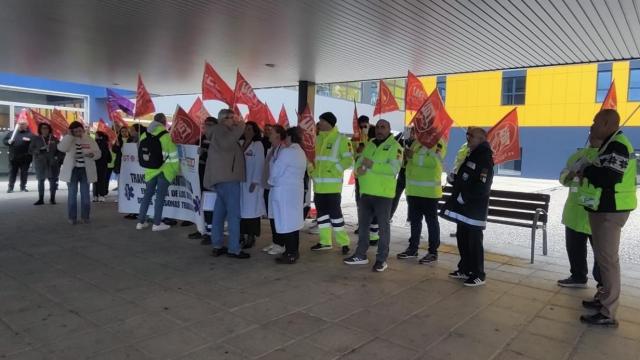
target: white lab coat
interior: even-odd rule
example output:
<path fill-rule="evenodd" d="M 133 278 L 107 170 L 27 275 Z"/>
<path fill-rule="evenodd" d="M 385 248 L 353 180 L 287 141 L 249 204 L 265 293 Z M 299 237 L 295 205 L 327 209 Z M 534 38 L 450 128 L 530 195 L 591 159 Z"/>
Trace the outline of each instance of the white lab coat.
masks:
<path fill-rule="evenodd" d="M 265 163 L 264 147 L 260 141 L 253 141 L 244 152 L 246 176 L 246 181 L 241 183 L 241 218 L 248 219 L 261 217 L 266 214 L 264 199 L 264 189 L 262 185 L 262 176 Z M 250 187 L 252 183 L 256 183 L 257 185 L 253 192 L 250 192 Z"/>
<path fill-rule="evenodd" d="M 269 194 L 269 217 L 274 219 L 276 232 L 282 234 L 288 233 L 300 230 L 303 226 L 304 222 L 303 215 L 304 191 L 304 176 L 306 168 L 306 157 L 304 152 L 298 144 L 293 144 L 288 147 L 280 147 L 273 155 L 269 165 L 269 176 L 268 183 L 271 187 Z"/>

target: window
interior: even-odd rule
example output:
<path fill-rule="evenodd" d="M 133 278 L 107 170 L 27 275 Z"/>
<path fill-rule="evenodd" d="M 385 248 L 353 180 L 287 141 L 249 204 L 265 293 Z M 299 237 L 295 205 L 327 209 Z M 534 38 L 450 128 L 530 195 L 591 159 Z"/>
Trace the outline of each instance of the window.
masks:
<path fill-rule="evenodd" d="M 318 95 L 332 97 L 351 101 L 356 100 L 354 101 L 361 102 L 361 82 L 349 82 L 347 83 L 319 84 L 316 85 L 316 94 Z"/>
<path fill-rule="evenodd" d="M 603 102 L 605 98 L 611 84 L 612 78 L 612 63 L 599 63 L 598 66 L 597 76 L 596 93 L 596 102 L 599 103 Z"/>
<path fill-rule="evenodd" d="M 631 60 L 630 63 L 629 85 L 628 94 L 628 101 L 640 101 L 640 60 Z"/>
<path fill-rule="evenodd" d="M 519 160 L 510 161 L 497 165 L 496 173 L 499 175 L 506 175 L 517 176 L 521 175 L 522 166 L 523 150 L 524 149 L 520 148 L 521 156 Z"/>
<path fill-rule="evenodd" d="M 526 70 L 514 70 L 510 71 L 503 71 L 502 82 L 502 105 L 523 105 L 525 102 L 526 76 Z"/>
<path fill-rule="evenodd" d="M 443 103 L 445 103 L 446 95 L 446 76 L 437 76 L 437 81 L 436 86 Z"/>

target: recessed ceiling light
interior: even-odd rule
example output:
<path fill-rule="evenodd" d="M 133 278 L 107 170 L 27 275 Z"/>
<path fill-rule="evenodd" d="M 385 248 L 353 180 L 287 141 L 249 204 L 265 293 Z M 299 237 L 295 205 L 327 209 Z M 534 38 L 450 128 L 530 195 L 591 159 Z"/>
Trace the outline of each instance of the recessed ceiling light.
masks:
<path fill-rule="evenodd" d="M 121 85 L 119 84 L 121 83 L 113 82 L 112 85 L 117 86 Z"/>
<path fill-rule="evenodd" d="M 271 63 L 267 63 L 263 65 L 267 66 L 265 67 L 274 68 L 275 66 L 275 64 Z"/>

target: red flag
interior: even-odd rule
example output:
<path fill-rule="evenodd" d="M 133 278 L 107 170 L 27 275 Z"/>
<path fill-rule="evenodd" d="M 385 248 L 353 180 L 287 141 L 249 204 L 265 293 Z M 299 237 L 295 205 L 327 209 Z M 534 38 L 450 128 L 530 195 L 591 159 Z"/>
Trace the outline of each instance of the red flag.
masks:
<path fill-rule="evenodd" d="M 109 117 L 113 124 L 118 128 L 126 127 L 128 126 L 127 124 L 122 117 L 122 116 L 118 110 L 109 113 Z"/>
<path fill-rule="evenodd" d="M 40 123 L 45 123 L 51 125 L 51 120 L 45 116 L 32 109 L 30 109 L 30 114 L 31 116 L 34 120 L 37 125 L 36 124 L 36 128 Z"/>
<path fill-rule="evenodd" d="M 19 122 L 25 121 L 28 125 L 28 127 L 31 133 L 36 134 L 38 129 L 38 125 L 30 113 L 26 108 L 23 108 L 20 112 L 17 117 L 16 123 L 21 123 Z"/>
<path fill-rule="evenodd" d="M 277 124 L 285 128 L 286 129 L 288 129 L 290 126 L 286 110 L 284 104 L 283 104 L 280 111 L 278 120 Z"/>
<path fill-rule="evenodd" d="M 249 107 L 249 111 L 247 121 L 252 121 L 256 123 L 260 128 L 264 128 L 264 125 L 268 123 L 269 120 L 268 109 L 265 105 L 260 102 L 256 107 Z"/>
<path fill-rule="evenodd" d="M 519 130 L 517 112 L 516 107 L 507 114 L 495 125 L 487 132 L 487 139 L 493 151 L 494 166 L 506 162 L 520 159 L 521 155 L 520 151 Z"/>
<path fill-rule="evenodd" d="M 299 114 L 298 125 L 302 132 L 302 147 L 307 157 L 308 161 L 313 163 L 315 160 L 315 152 L 316 130 L 316 124 L 312 113 L 310 109 L 308 103 L 303 112 Z"/>
<path fill-rule="evenodd" d="M 54 135 L 59 138 L 63 136 L 67 132 L 69 124 L 65 117 L 59 109 L 54 109 L 51 116 L 50 122 Z"/>
<path fill-rule="evenodd" d="M 277 122 L 273 114 L 268 106 L 265 101 L 264 105 L 264 109 L 265 107 L 268 116 L 268 120 L 266 124 L 271 125 L 276 125 L 277 123 Z"/>
<path fill-rule="evenodd" d="M 353 140 L 358 142 L 361 138 L 361 129 L 359 128 L 358 117 L 357 108 L 355 100 L 354 101 L 354 110 L 352 123 L 353 135 Z"/>
<path fill-rule="evenodd" d="M 109 140 L 109 143 L 112 144 L 117 140 L 117 136 L 116 134 L 111 127 L 107 126 L 103 119 L 101 117 L 98 122 L 97 129 L 97 131 L 102 132 L 106 134 Z"/>
<path fill-rule="evenodd" d="M 428 148 L 435 146 L 440 139 L 448 132 L 452 125 L 453 121 L 446 111 L 443 104 L 438 91 L 435 89 L 416 113 L 411 121 L 414 125 L 414 129 L 416 137 L 421 144 Z"/>
<path fill-rule="evenodd" d="M 199 96 L 197 97 L 193 104 L 188 113 L 190 117 L 198 123 L 198 124 L 203 125 L 206 118 L 210 116 L 203 103 Z"/>
<path fill-rule="evenodd" d="M 426 100 L 428 96 L 424 89 L 422 82 L 412 73 L 408 71 L 406 88 L 405 101 L 405 109 L 412 111 L 418 111 L 421 106 Z"/>
<path fill-rule="evenodd" d="M 399 110 L 399 108 L 395 97 L 383 80 L 380 80 L 379 85 L 378 99 L 377 99 L 374 111 L 373 116 L 394 111 Z"/>
<path fill-rule="evenodd" d="M 198 144 L 201 134 L 201 127 L 195 120 L 191 118 L 187 112 L 179 106 L 177 106 L 174 116 L 170 132 L 172 140 L 176 144 L 180 144 L 191 145 Z"/>
<path fill-rule="evenodd" d="M 233 107 L 233 111 L 237 116 L 242 117 L 241 111 L 239 110 L 238 106 L 234 104 Z"/>
<path fill-rule="evenodd" d="M 136 103 L 134 117 L 141 117 L 148 114 L 155 112 L 155 107 L 149 94 L 143 82 L 140 73 L 138 76 L 138 81 L 136 99 Z"/>
<path fill-rule="evenodd" d="M 233 105 L 234 93 L 228 85 L 219 75 L 209 63 L 205 61 L 205 66 L 202 83 L 202 94 L 204 100 L 219 100 L 231 106 Z"/>
<path fill-rule="evenodd" d="M 261 103 L 254 91 L 252 87 L 241 74 L 238 69 L 234 94 L 235 98 L 234 104 L 246 104 L 250 108 L 257 108 Z"/>
<path fill-rule="evenodd" d="M 615 82 L 613 80 L 604 100 L 602 103 L 600 111 L 601 110 L 608 109 L 612 109 L 616 110 L 617 108 L 617 99 L 615 86 Z"/>

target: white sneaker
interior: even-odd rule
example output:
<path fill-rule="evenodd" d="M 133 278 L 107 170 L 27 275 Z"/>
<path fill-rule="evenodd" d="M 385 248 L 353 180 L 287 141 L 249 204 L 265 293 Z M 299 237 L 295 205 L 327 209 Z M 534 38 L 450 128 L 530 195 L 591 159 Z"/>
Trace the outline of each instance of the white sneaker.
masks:
<path fill-rule="evenodd" d="M 136 228 L 136 230 L 142 230 L 148 228 L 150 224 L 145 222 L 146 223 L 137 223 Z"/>
<path fill-rule="evenodd" d="M 262 252 L 268 252 L 272 250 L 274 245 L 275 244 L 271 244 L 267 246 L 262 249 Z"/>
<path fill-rule="evenodd" d="M 105 202 L 105 197 L 99 197 L 98 200 L 98 202 Z"/>
<path fill-rule="evenodd" d="M 166 224 L 162 223 L 159 225 L 153 225 L 152 227 L 152 231 L 156 232 L 157 231 L 162 231 L 167 230 L 171 228 L 172 227 Z"/>
<path fill-rule="evenodd" d="M 285 247 L 275 244 L 274 243 L 272 249 L 268 251 L 268 254 L 271 255 L 279 255 L 284 253 L 286 249 L 285 248 Z"/>
<path fill-rule="evenodd" d="M 92 203 L 93 202 L 98 202 L 98 197 L 93 197 Z"/>

